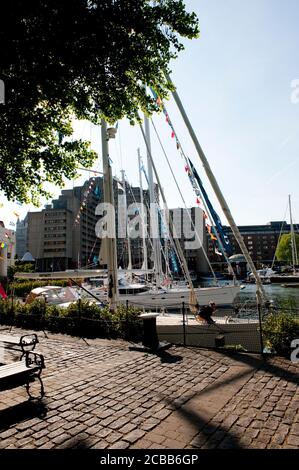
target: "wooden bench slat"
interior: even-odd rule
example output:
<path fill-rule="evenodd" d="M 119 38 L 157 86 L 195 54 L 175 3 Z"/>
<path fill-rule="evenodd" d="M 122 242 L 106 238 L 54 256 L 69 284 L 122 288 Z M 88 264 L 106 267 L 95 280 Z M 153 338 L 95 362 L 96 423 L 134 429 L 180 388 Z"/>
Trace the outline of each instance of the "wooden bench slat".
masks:
<path fill-rule="evenodd" d="M 10 377 L 12 376 L 21 374 L 25 372 L 28 373 L 33 373 L 39 369 L 39 367 L 27 367 L 26 364 L 22 364 L 18 366 L 13 368 L 11 367 L 1 366 L 0 369 L 0 382 L 2 378 Z"/>
<path fill-rule="evenodd" d="M 16 344 L 20 344 L 20 337 L 11 336 L 7 335 L 0 335 L 0 342 L 7 343 Z"/>
<path fill-rule="evenodd" d="M 0 342 L 9 344 L 20 345 L 33 345 L 37 343 L 38 341 L 36 335 L 28 335 L 20 336 L 4 335 L 0 334 Z M 29 338 L 28 338 L 24 336 L 29 336 Z"/>
<path fill-rule="evenodd" d="M 25 368 L 17 370 L 12 370 L 8 371 L 4 374 L 0 373 L 0 384 L 2 379 L 5 379 L 9 377 L 17 376 L 21 374 L 30 372 L 30 369 L 29 369 L 25 367 Z"/>
<path fill-rule="evenodd" d="M 33 399 L 38 397 L 31 396 L 29 383 L 39 379 L 41 387 L 40 395 L 38 399 L 41 399 L 44 395 L 44 389 L 42 380 L 40 376 L 42 370 L 45 366 L 44 363 L 44 359 L 42 355 L 31 351 L 24 351 L 25 360 L 4 365 L 0 365 L 0 391 L 9 390 L 25 384 L 29 398 Z"/>

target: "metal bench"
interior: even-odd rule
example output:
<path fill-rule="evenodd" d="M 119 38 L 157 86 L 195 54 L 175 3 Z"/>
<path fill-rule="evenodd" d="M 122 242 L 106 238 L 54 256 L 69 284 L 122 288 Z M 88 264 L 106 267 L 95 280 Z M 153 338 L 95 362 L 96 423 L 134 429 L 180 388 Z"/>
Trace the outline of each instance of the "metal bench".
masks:
<path fill-rule="evenodd" d="M 23 357 L 26 351 L 33 351 L 39 342 L 36 334 L 30 334 L 19 336 L 15 336 L 7 334 L 0 334 L 0 345 L 3 345 L 6 349 L 21 351 Z"/>
<path fill-rule="evenodd" d="M 41 376 L 42 369 L 45 369 L 44 358 L 41 354 L 35 353 L 31 351 L 24 351 L 25 356 L 23 360 L 16 362 L 0 366 L 0 391 L 9 390 L 20 386 L 25 385 L 29 399 L 36 399 L 40 400 L 44 395 L 44 388 Z M 36 380 L 38 380 L 40 384 L 40 395 L 37 397 L 32 395 L 30 391 L 30 384 Z"/>

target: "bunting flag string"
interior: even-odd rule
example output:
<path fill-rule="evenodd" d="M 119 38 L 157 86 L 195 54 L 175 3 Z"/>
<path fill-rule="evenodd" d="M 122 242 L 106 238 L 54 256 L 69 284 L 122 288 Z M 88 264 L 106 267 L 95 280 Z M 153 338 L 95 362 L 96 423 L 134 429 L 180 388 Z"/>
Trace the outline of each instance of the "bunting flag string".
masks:
<path fill-rule="evenodd" d="M 74 224 L 76 225 L 80 223 L 82 212 L 86 206 L 87 205 L 87 201 L 90 194 L 94 189 L 94 186 L 96 182 L 96 178 L 94 177 L 93 177 L 89 180 L 88 184 L 89 182 L 88 186 L 83 193 L 83 198 L 82 198 L 79 210 L 76 216 Z"/>
<path fill-rule="evenodd" d="M 118 181 L 117 182 L 117 186 L 118 190 L 123 191 L 121 192 L 125 192 L 125 190 L 122 183 Z"/>
<path fill-rule="evenodd" d="M 185 171 L 187 174 L 191 184 L 193 190 L 196 196 L 196 203 L 200 205 L 202 201 L 201 200 L 202 196 L 201 191 L 192 169 L 190 166 L 189 161 L 183 150 L 169 115 L 162 101 L 158 95 L 151 89 L 153 95 L 155 98 L 157 103 L 162 110 L 165 116 L 167 122 L 171 129 L 171 138 L 175 138 L 176 146 L 179 151 L 181 157 L 185 162 Z M 216 236 L 212 233 L 212 227 L 213 223 L 208 224 L 208 217 L 205 211 L 203 211 L 203 214 L 205 221 L 206 226 L 212 241 L 218 241 Z M 216 234 L 214 226 L 213 231 Z"/>
<path fill-rule="evenodd" d="M 97 184 L 96 189 L 95 187 L 93 194 L 94 192 L 95 197 L 99 200 L 101 196 L 101 191 L 98 185 Z"/>
<path fill-rule="evenodd" d="M 171 249 L 169 254 L 171 263 L 172 265 L 173 271 L 176 273 L 178 273 L 179 270 L 177 261 L 175 253 L 173 249 Z"/>

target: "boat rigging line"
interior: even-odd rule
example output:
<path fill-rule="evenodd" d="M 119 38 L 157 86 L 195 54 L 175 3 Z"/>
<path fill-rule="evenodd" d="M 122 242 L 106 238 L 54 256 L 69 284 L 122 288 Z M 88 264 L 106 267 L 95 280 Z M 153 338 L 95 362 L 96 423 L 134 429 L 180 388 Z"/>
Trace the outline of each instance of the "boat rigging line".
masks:
<path fill-rule="evenodd" d="M 185 276 L 188 281 L 190 289 L 190 302 L 189 300 L 190 309 L 193 313 L 197 313 L 197 302 L 193 284 L 189 271 L 186 260 L 183 253 L 179 242 L 177 238 L 172 236 L 173 230 L 174 229 L 172 217 L 170 215 L 164 192 L 161 184 L 160 179 L 155 166 L 152 155 L 142 124 L 140 124 L 140 127 L 142 134 L 147 150 L 149 159 L 153 168 L 157 182 L 166 211 L 166 218 L 168 223 L 170 227 L 169 235 L 171 242 L 175 245 L 180 258 L 182 263 L 183 271 Z"/>
<path fill-rule="evenodd" d="M 168 81 L 173 87 L 172 95 L 177 105 L 197 151 L 198 156 L 205 170 L 206 174 L 224 213 L 235 237 L 256 281 L 257 290 L 256 292 L 258 305 L 262 305 L 263 301 L 267 301 L 267 296 L 255 266 L 239 230 L 235 222 L 227 203 L 215 177 L 211 169 L 208 161 L 202 149 L 189 119 L 187 115 L 170 76 L 166 73 L 165 75 Z"/>

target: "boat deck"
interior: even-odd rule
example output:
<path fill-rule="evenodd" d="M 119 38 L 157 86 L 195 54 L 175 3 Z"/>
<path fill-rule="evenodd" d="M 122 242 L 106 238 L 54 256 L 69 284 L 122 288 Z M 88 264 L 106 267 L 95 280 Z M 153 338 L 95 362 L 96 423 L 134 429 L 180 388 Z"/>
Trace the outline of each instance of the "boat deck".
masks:
<path fill-rule="evenodd" d="M 205 321 L 201 322 L 196 320 L 193 315 L 187 315 L 185 326 L 183 323 L 182 315 L 176 314 L 161 314 L 156 318 L 157 332 L 160 340 L 169 342 L 173 344 L 183 344 L 187 346 L 210 347 L 215 347 L 219 338 L 223 341 L 226 347 L 237 347 L 243 350 L 253 352 L 261 352 L 261 347 L 258 318 L 240 318 L 214 317 L 216 323 L 208 325 Z"/>
<path fill-rule="evenodd" d="M 161 313 L 157 318 L 157 325 L 183 325 L 183 318 L 181 314 L 177 314 Z M 238 325 L 242 324 L 257 323 L 258 321 L 257 319 L 239 318 L 227 316 L 228 317 L 213 317 L 213 318 L 217 325 L 237 324 Z M 205 321 L 197 321 L 193 315 L 188 314 L 186 317 L 186 325 L 193 326 L 197 325 L 198 326 L 208 326 Z"/>

